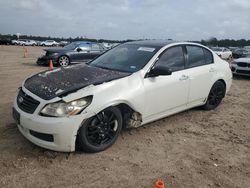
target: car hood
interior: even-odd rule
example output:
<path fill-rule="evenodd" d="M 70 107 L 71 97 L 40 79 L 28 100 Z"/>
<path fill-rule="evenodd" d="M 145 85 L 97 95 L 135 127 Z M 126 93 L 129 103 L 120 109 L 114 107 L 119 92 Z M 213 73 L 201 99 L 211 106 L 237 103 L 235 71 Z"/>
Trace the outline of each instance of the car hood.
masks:
<path fill-rule="evenodd" d="M 64 96 L 68 94 L 76 91 L 90 85 L 96 85 L 111 81 L 117 79 L 125 77 L 130 75 L 132 73 L 127 73 L 110 70 L 100 68 L 83 64 L 79 64 L 81 65 L 77 65 L 64 68 L 60 68 L 49 71 L 42 72 L 31 77 L 27 79 L 24 83 L 24 87 L 34 94 L 45 100 L 49 100 L 59 96 Z"/>
<path fill-rule="evenodd" d="M 59 48 L 50 48 L 48 49 L 44 49 L 44 51 L 54 53 L 62 53 L 67 51 L 71 51 L 69 49 Z"/>
<path fill-rule="evenodd" d="M 242 58 L 236 59 L 233 61 L 238 62 L 243 62 L 250 63 L 250 57 L 246 57 L 248 58 Z"/>

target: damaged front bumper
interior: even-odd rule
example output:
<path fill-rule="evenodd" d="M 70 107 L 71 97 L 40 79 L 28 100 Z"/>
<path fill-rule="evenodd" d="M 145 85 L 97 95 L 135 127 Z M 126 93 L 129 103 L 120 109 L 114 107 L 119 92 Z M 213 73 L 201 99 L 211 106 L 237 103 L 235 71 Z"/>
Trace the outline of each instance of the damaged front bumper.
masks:
<path fill-rule="evenodd" d="M 75 151 L 75 147 L 76 137 L 79 129 L 84 122 L 87 118 L 87 114 L 81 114 L 72 116 L 62 117 L 46 117 L 39 115 L 40 110 L 42 109 L 45 104 L 41 99 L 40 102 L 41 102 L 37 108 L 34 113 L 27 113 L 20 109 L 17 103 L 17 100 L 15 100 L 13 110 L 13 116 L 16 121 L 19 130 L 28 140 L 37 145 L 44 148 L 56 151 L 66 152 L 70 152 Z M 30 92 L 28 95 L 34 97 Z"/>
<path fill-rule="evenodd" d="M 49 65 L 49 61 L 52 60 L 52 62 L 55 66 L 57 63 L 57 59 L 59 58 L 54 56 L 50 57 L 52 56 L 48 56 L 44 55 L 46 56 L 39 57 L 36 62 L 38 65 Z"/>

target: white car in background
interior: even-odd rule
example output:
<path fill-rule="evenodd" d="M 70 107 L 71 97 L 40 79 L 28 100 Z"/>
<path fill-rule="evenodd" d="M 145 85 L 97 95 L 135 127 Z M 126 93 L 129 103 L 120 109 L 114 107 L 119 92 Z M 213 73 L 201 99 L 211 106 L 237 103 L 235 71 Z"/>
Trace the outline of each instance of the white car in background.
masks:
<path fill-rule="evenodd" d="M 45 40 L 47 41 L 43 41 L 39 44 L 42 46 L 57 46 L 60 44 L 53 40 Z"/>
<path fill-rule="evenodd" d="M 20 39 L 16 40 L 12 40 L 12 44 L 15 45 L 20 45 L 24 46 L 26 42 L 27 39 Z"/>
<path fill-rule="evenodd" d="M 27 46 L 36 46 L 37 45 L 36 41 L 32 40 L 26 40 L 24 44 Z"/>
<path fill-rule="evenodd" d="M 213 47 L 212 49 L 217 55 L 223 59 L 231 59 L 232 57 L 232 50 L 231 52 L 228 48 L 222 47 Z"/>
<path fill-rule="evenodd" d="M 89 152 L 98 152 L 106 149 L 114 144 L 122 128 L 136 128 L 165 117 L 194 107 L 201 106 L 207 110 L 215 109 L 221 102 L 225 95 L 229 91 L 232 81 L 232 73 L 228 63 L 220 58 L 208 48 L 197 43 L 149 40 L 147 41 L 136 41 L 122 44 L 104 53 L 89 63 L 72 66 L 39 73 L 30 77 L 24 81 L 14 102 L 13 116 L 21 133 L 30 141 L 42 147 L 53 150 L 69 152 L 78 149 Z"/>
<path fill-rule="evenodd" d="M 250 55 L 245 55 L 247 56 L 242 58 L 236 59 L 232 62 L 231 62 L 230 66 L 231 66 L 232 73 L 235 75 L 250 76 Z"/>

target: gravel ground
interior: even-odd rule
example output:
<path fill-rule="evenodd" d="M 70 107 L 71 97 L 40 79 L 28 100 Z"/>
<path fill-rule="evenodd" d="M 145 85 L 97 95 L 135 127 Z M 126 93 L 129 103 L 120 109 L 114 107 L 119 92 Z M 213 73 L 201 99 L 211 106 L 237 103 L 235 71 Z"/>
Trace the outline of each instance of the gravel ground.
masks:
<path fill-rule="evenodd" d="M 228 188 L 235 187 L 250 188 L 250 79 L 239 77 L 234 79 L 231 90 L 219 107 L 213 111 L 203 111 L 199 109 L 194 109 L 166 118 L 136 129 L 123 131 L 114 146 L 103 152 L 95 154 L 77 153 L 59 153 L 43 149 L 34 145 L 25 139 L 19 132 L 12 118 L 11 111 L 12 105 L 17 89 L 25 78 L 30 75 L 48 68 L 35 65 L 36 58 L 42 54 L 42 47 L 28 47 L 28 57 L 23 59 L 23 47 L 9 46 L 0 46 L 0 152 L 0 187 L 99 187 L 152 187 L 157 179 L 163 179 L 168 188 L 191 187 L 224 187 Z"/>

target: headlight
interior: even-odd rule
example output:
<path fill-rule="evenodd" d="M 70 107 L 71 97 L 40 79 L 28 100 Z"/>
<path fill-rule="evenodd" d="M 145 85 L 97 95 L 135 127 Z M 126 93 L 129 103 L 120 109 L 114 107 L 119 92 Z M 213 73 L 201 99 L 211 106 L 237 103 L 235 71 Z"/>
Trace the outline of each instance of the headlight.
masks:
<path fill-rule="evenodd" d="M 52 53 L 51 56 L 55 56 L 59 54 L 57 53 Z"/>
<path fill-rule="evenodd" d="M 92 97 L 87 97 L 72 101 L 67 103 L 62 101 L 54 103 L 49 104 L 44 107 L 41 112 L 42 115 L 49 116 L 59 117 L 70 116 L 78 114 L 90 104 L 92 100 Z"/>

